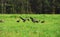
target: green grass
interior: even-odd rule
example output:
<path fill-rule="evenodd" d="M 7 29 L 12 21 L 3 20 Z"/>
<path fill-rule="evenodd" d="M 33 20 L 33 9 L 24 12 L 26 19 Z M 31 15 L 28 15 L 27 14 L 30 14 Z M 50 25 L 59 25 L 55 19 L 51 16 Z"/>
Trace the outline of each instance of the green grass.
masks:
<path fill-rule="evenodd" d="M 41 15 L 37 14 L 38 15 L 34 14 L 0 14 L 0 19 L 3 19 L 5 21 L 1 23 L 0 21 L 0 37 L 60 37 L 60 15 L 55 14 L 57 15 L 51 14 L 39 14 Z M 20 18 L 17 17 L 21 16 L 25 18 L 26 17 L 33 17 L 42 21 L 43 20 L 46 22 L 44 23 L 40 23 L 42 22 L 36 23 L 31 22 L 31 20 L 29 21 L 24 22 L 26 23 L 22 22 L 21 18 L 19 23 L 15 21 Z"/>

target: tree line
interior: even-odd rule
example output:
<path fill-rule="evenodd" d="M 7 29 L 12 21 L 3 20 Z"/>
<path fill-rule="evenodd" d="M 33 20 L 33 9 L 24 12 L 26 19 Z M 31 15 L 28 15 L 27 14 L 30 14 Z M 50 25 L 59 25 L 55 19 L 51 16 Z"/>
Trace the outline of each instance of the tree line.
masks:
<path fill-rule="evenodd" d="M 60 12 L 60 0 L 0 0 L 0 14 L 59 14 Z"/>

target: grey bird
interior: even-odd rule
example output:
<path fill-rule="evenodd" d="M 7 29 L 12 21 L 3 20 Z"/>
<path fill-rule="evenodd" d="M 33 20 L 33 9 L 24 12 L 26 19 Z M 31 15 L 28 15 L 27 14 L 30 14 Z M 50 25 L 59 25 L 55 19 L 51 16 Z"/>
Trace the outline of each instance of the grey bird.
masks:
<path fill-rule="evenodd" d="M 30 18 L 33 23 L 39 23 L 41 21 L 36 19 L 35 19 L 31 17 Z"/>

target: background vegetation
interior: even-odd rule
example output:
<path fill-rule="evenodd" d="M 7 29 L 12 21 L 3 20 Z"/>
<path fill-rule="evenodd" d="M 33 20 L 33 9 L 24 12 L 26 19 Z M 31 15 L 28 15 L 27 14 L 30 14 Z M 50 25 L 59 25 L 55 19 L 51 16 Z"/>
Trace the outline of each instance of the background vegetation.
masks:
<path fill-rule="evenodd" d="M 46 14 L 44 13 L 48 14 L 51 14 L 60 13 L 60 0 L 0 0 L 0 13 L 5 14 Z"/>

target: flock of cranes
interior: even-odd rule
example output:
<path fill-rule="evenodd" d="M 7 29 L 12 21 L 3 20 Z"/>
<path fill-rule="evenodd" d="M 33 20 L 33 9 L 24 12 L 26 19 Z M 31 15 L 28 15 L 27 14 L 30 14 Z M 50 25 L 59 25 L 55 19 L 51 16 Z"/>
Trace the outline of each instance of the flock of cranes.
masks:
<path fill-rule="evenodd" d="M 16 20 L 16 22 L 20 22 L 20 19 L 24 22 L 28 21 L 32 21 L 34 23 L 40 23 L 38 22 L 44 23 L 45 21 L 44 20 L 42 21 L 31 17 L 27 18 L 24 18 L 20 16 L 18 20 Z M 4 22 L 4 20 L 0 20 L 0 24 L 2 22 Z"/>
<path fill-rule="evenodd" d="M 41 23 L 44 23 L 46 21 L 43 21 L 30 17 L 28 18 L 26 18 L 18 17 L 24 22 L 28 21 L 26 20 L 30 21 L 30 20 L 34 23 L 39 23 L 41 21 Z M 17 22 L 20 22 L 20 20 L 17 20 Z"/>

